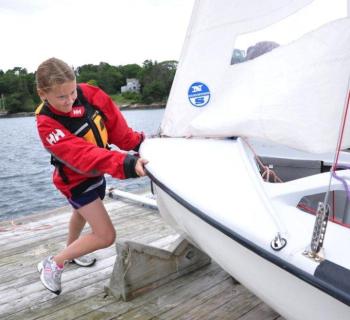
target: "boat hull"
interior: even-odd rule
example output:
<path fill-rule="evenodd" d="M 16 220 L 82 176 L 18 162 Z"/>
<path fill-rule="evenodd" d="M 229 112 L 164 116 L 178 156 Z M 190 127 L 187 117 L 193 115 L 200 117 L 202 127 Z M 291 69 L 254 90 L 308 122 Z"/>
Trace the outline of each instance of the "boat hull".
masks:
<path fill-rule="evenodd" d="M 260 254 L 252 251 L 249 247 L 248 241 L 246 246 L 224 232 L 207 221 L 192 212 L 159 186 L 155 185 L 155 190 L 160 213 L 165 220 L 179 231 L 186 234 L 189 240 L 205 252 L 226 271 L 275 310 L 287 319 L 350 319 L 350 307 L 320 290 L 303 279 L 302 271 L 298 276 L 288 271 L 265 258 L 263 249 Z"/>

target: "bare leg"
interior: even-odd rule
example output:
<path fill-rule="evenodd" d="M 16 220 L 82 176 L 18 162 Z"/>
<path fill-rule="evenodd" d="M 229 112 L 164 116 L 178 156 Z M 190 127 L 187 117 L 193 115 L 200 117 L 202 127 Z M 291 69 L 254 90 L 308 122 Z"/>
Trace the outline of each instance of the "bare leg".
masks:
<path fill-rule="evenodd" d="M 110 246 L 114 243 L 116 235 L 115 229 L 101 200 L 99 198 L 91 203 L 79 209 L 78 212 L 89 224 L 92 230 L 91 233 L 81 236 L 71 243 L 62 251 L 54 257 L 55 262 L 60 265 L 67 261 L 106 247 Z"/>
<path fill-rule="evenodd" d="M 77 210 L 73 210 L 69 225 L 69 230 L 67 242 L 67 246 L 68 246 L 77 239 L 79 238 L 80 234 L 84 227 L 86 223 L 86 221 L 83 217 L 83 216 L 79 214 Z"/>

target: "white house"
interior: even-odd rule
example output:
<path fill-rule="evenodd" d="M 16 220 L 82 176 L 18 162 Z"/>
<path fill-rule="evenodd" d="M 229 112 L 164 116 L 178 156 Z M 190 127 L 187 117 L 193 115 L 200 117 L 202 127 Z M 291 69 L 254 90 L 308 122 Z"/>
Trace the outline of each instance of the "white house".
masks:
<path fill-rule="evenodd" d="M 121 93 L 128 92 L 139 92 L 140 90 L 140 85 L 141 87 L 139 80 L 135 78 L 129 78 L 131 79 L 126 79 L 126 85 L 121 87 Z"/>

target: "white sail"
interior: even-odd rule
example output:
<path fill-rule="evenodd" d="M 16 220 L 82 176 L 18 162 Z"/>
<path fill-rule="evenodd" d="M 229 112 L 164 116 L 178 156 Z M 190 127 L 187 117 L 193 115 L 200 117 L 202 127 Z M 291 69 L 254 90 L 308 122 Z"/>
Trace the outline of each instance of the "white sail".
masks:
<path fill-rule="evenodd" d="M 315 152 L 334 151 L 340 119 L 346 96 L 348 78 L 350 73 L 349 26 L 348 20 L 344 19 L 330 23 L 314 31 L 287 45 L 283 45 L 260 57 L 242 64 L 230 65 L 231 58 L 237 36 L 259 30 L 279 21 L 310 4 L 311 0 L 292 1 L 288 0 L 224 0 L 214 1 L 205 0 L 196 2 L 180 61 L 161 127 L 161 134 L 169 136 L 211 136 L 220 137 L 240 135 L 266 138 L 292 147 Z M 322 113 L 321 119 L 316 118 Z M 306 141 L 305 136 L 311 138 Z"/>
<path fill-rule="evenodd" d="M 215 108 L 210 108 L 193 120 L 191 134 L 199 136 L 242 136 L 262 138 L 298 149 L 318 153 L 334 151 L 336 147 L 343 109 L 347 94 L 348 81 L 350 74 L 350 18 L 330 23 L 287 46 L 278 48 L 265 55 L 236 67 L 239 73 L 232 74 L 236 81 L 239 76 L 239 82 L 234 88 L 230 77 L 222 85 L 224 94 L 217 98 Z M 350 135 L 345 131 L 343 143 L 343 147 L 350 147 Z"/>

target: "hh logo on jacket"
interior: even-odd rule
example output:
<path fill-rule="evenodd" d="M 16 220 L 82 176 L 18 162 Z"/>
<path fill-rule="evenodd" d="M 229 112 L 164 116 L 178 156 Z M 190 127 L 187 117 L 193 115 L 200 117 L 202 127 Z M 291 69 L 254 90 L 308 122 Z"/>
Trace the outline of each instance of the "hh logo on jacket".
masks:
<path fill-rule="evenodd" d="M 59 138 L 63 138 L 65 135 L 62 130 L 58 129 L 55 129 L 54 131 L 49 134 L 46 138 L 47 141 L 52 145 L 56 143 L 61 139 Z"/>
<path fill-rule="evenodd" d="M 82 105 L 81 107 L 73 107 L 72 111 L 70 113 L 70 117 L 74 118 L 81 117 L 85 114 L 85 109 Z"/>

